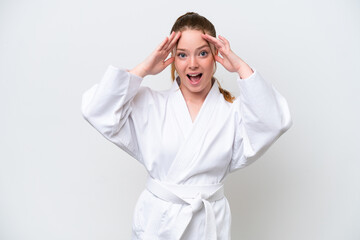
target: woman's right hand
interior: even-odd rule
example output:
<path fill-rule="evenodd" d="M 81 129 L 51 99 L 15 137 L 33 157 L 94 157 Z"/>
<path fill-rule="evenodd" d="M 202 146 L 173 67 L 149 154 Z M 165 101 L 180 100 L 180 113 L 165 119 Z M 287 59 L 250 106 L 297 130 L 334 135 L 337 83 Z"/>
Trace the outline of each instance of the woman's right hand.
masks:
<path fill-rule="evenodd" d="M 170 36 L 165 38 L 161 44 L 141 63 L 131 70 L 129 72 L 143 78 L 147 75 L 154 75 L 159 73 L 165 69 L 169 65 L 175 60 L 174 56 L 167 58 L 177 42 L 181 35 L 181 32 L 172 32 Z"/>

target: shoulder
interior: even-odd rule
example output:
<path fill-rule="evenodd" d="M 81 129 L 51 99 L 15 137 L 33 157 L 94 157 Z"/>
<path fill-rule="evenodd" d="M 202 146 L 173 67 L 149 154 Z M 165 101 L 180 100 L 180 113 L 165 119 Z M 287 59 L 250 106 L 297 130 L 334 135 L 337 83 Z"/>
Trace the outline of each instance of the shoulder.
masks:
<path fill-rule="evenodd" d="M 226 100 L 224 96 L 220 91 L 218 88 L 216 93 L 217 97 L 216 105 L 214 106 L 216 109 L 215 111 L 218 119 L 221 121 L 220 119 L 224 119 L 228 123 L 232 122 L 232 120 L 234 117 L 238 112 L 238 104 L 239 106 L 238 100 L 236 97 L 233 102 L 230 102 Z"/>
<path fill-rule="evenodd" d="M 236 105 L 237 107 L 239 103 L 239 97 L 234 97 L 233 101 L 231 102 L 226 100 L 224 95 L 221 93 L 220 88 L 218 90 L 219 92 L 218 96 L 220 104 L 221 107 L 231 111 L 237 109 Z"/>
<path fill-rule="evenodd" d="M 139 105 L 145 106 L 154 105 L 161 105 L 165 103 L 169 97 L 171 93 L 171 89 L 161 91 L 155 90 L 150 87 L 146 86 L 141 86 L 139 89 L 138 93 L 135 95 L 134 100 L 134 104 Z"/>
<path fill-rule="evenodd" d="M 219 97 L 219 101 L 218 107 L 219 105 L 218 114 L 220 115 L 225 119 L 227 124 L 231 125 L 239 123 L 241 120 L 241 104 L 240 97 L 238 96 L 237 95 L 233 101 L 234 102 L 230 102 L 225 99 L 224 95 L 220 93 Z"/>

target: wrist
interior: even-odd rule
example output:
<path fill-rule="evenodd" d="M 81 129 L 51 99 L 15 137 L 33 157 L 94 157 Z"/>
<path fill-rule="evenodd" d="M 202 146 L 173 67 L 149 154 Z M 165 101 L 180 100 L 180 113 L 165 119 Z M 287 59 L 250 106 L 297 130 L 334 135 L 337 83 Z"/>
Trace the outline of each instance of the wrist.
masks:
<path fill-rule="evenodd" d="M 143 78 L 147 75 L 148 75 L 144 69 L 139 65 L 137 66 L 129 71 L 129 72 L 142 78 Z"/>
<path fill-rule="evenodd" d="M 252 75 L 254 71 L 251 69 L 249 65 L 244 62 L 245 63 L 241 64 L 237 71 L 237 72 L 239 75 L 241 79 L 243 79 L 247 78 Z"/>

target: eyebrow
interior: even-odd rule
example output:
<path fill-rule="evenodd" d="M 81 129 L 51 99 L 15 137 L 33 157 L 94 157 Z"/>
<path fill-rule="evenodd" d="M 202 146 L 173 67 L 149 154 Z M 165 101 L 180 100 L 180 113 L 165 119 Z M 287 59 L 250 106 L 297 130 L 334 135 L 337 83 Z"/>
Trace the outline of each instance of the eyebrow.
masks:
<path fill-rule="evenodd" d="M 197 50 L 201 49 L 205 47 L 209 47 L 209 45 L 207 44 L 205 44 L 201 46 L 196 49 Z M 186 51 L 186 49 L 178 48 L 175 50 Z"/>

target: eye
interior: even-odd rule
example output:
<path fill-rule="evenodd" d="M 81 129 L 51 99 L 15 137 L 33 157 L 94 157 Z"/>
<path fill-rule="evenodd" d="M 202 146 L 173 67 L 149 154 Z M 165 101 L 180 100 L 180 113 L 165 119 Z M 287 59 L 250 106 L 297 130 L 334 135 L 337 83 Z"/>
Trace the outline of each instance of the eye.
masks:
<path fill-rule="evenodd" d="M 181 58 L 185 58 L 186 56 L 186 54 L 184 53 L 178 53 L 178 55 L 177 56 Z"/>
<path fill-rule="evenodd" d="M 208 52 L 206 51 L 201 51 L 200 54 L 200 56 L 204 57 L 208 55 Z"/>

